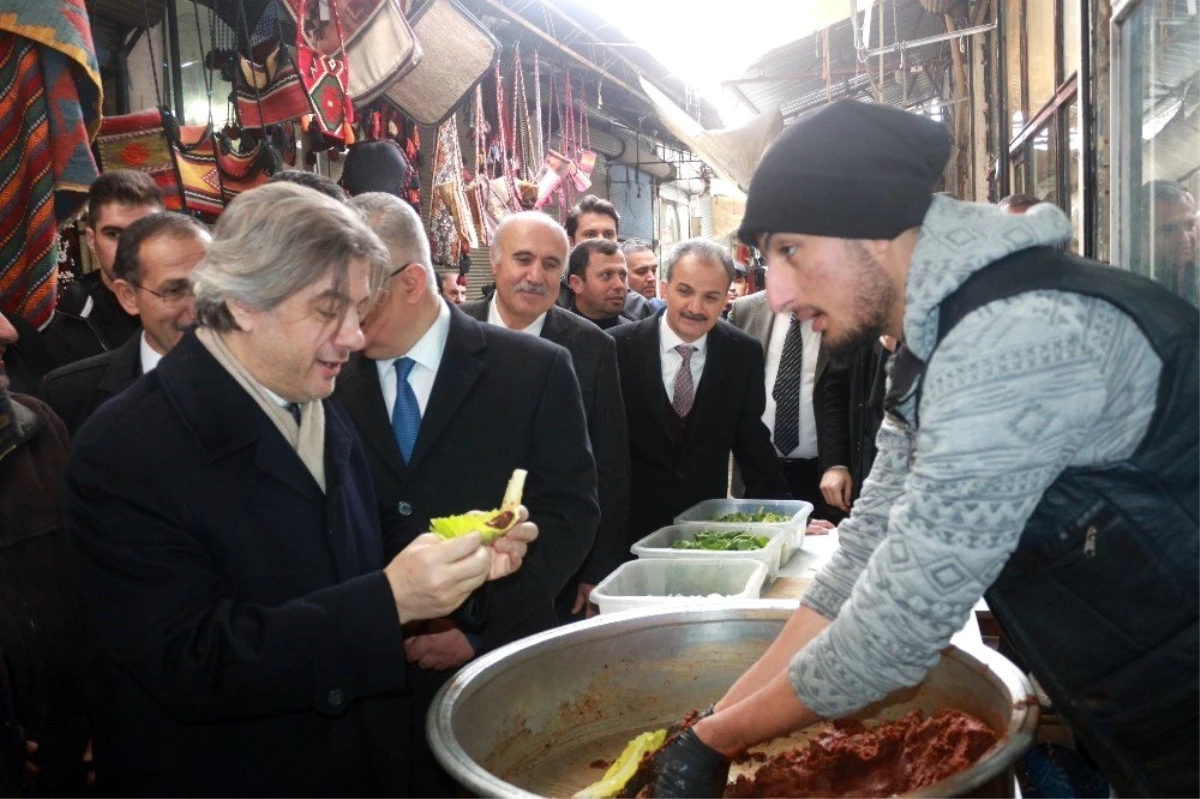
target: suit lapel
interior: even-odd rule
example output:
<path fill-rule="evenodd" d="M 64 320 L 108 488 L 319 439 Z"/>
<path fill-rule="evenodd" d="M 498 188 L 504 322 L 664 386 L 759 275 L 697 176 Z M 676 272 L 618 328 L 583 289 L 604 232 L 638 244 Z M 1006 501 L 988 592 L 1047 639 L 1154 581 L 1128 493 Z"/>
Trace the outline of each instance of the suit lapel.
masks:
<path fill-rule="evenodd" d="M 425 411 L 409 468 L 415 469 L 456 415 L 460 406 L 485 372 L 485 368 L 476 354 L 486 348 L 484 326 L 452 306 L 450 329 L 427 407 Z"/>
<path fill-rule="evenodd" d="M 384 463 L 402 480 L 406 475 L 407 470 L 400 453 L 383 396 L 376 362 L 356 352 L 345 366 L 345 373 L 339 382 L 339 398 L 352 413 L 361 430 L 363 439 L 374 449 Z"/>
<path fill-rule="evenodd" d="M 140 356 L 141 334 L 134 336 L 113 353 L 113 357 L 98 386 L 100 392 L 107 396 L 112 396 L 122 391 L 136 381 L 141 375 L 141 360 Z"/>
<path fill-rule="evenodd" d="M 255 447 L 254 462 L 258 468 L 310 500 L 320 503 L 324 500 L 320 488 L 297 454 L 254 400 L 212 356 L 192 333 L 188 333 L 159 364 L 156 371 L 166 391 L 172 396 L 179 411 L 208 457 L 217 461 L 251 445 Z"/>
<path fill-rule="evenodd" d="M 689 427 L 693 431 L 705 430 L 709 421 L 718 411 L 717 407 L 722 397 L 731 387 L 720 385 L 723 375 L 722 366 L 727 355 L 727 340 L 719 322 L 708 334 L 704 369 L 696 391 L 692 417 Z M 689 440 L 697 440 L 699 436 L 689 435 Z"/>
<path fill-rule="evenodd" d="M 360 555 L 368 549 L 365 541 L 358 538 L 366 532 L 354 529 L 346 529 L 338 522 L 344 518 L 343 505 L 346 501 L 344 494 L 345 478 L 350 468 L 351 443 L 353 434 L 340 414 L 333 412 L 330 402 L 324 401 L 326 426 L 325 435 L 326 505 L 331 533 L 330 545 L 338 578 L 343 581 L 363 573 Z"/>
<path fill-rule="evenodd" d="M 564 321 L 564 316 L 566 312 L 556 307 L 551 307 L 548 312 L 543 326 L 541 337 L 549 341 L 560 345 L 570 350 L 574 332 Z"/>
<path fill-rule="evenodd" d="M 666 409 L 669 398 L 663 385 L 658 318 L 657 316 L 636 324 L 643 326 L 636 338 L 637 346 L 631 347 L 631 354 L 634 366 L 634 373 L 649 404 L 651 416 L 655 423 L 654 427 L 661 432 L 665 443 L 673 447 Z"/>

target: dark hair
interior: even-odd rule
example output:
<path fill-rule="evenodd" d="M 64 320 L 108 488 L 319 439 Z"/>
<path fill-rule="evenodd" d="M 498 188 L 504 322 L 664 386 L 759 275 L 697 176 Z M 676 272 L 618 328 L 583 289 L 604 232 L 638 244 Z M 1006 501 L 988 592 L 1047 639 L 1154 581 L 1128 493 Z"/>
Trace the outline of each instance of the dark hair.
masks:
<path fill-rule="evenodd" d="M 568 237 L 572 242 L 578 227 L 578 218 L 585 213 L 594 213 L 606 215 L 613 219 L 616 227 L 619 232 L 620 218 L 613 204 L 594 195 L 586 195 L 571 209 L 566 218 L 565 226 Z"/>
<path fill-rule="evenodd" d="M 1023 194 L 1019 193 L 1009 195 L 1001 199 L 996 205 L 1000 210 L 1016 212 L 1023 212 L 1045 201 L 1032 194 Z"/>
<path fill-rule="evenodd" d="M 103 206 L 108 204 L 143 205 L 157 205 L 160 209 L 164 208 L 162 193 L 158 186 L 148 174 L 140 171 L 127 169 L 120 169 L 101 173 L 89 187 L 87 209 L 89 227 L 94 227 Z"/>
<path fill-rule="evenodd" d="M 603 239 L 586 239 L 578 244 L 571 250 L 568 260 L 568 275 L 576 275 L 586 280 L 586 269 L 593 253 L 609 256 L 621 253 L 619 245 L 614 241 Z"/>
<path fill-rule="evenodd" d="M 343 188 L 326 176 L 300 169 L 285 169 L 272 176 L 268 182 L 290 182 L 313 189 L 339 201 L 346 201 L 347 195 Z"/>
<path fill-rule="evenodd" d="M 177 240 L 202 237 L 207 235 L 207 230 L 203 225 L 191 217 L 178 213 L 165 211 L 150 214 L 135 221 L 126 227 L 121 233 L 113 266 L 113 277 L 135 284 L 140 282 L 140 248 L 146 240 L 158 236 L 167 236 Z"/>
<path fill-rule="evenodd" d="M 727 248 L 721 246 L 709 240 L 697 237 L 680 242 L 666 256 L 664 267 L 667 282 L 671 281 L 675 267 L 679 260 L 686 256 L 692 256 L 720 267 L 724 270 L 729 284 L 733 281 L 735 274 L 735 263 Z"/>

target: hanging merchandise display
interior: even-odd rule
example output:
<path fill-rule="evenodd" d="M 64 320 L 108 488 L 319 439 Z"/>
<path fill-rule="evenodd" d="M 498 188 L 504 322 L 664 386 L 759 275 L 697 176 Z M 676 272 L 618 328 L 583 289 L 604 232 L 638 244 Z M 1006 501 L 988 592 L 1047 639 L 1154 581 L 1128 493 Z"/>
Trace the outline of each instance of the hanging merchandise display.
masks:
<path fill-rule="evenodd" d="M 240 152 L 226 136 L 215 133 L 216 143 L 215 155 L 219 172 L 219 180 L 223 199 L 226 205 L 242 192 L 266 183 L 279 166 L 275 161 L 270 148 L 266 142 L 255 141 L 253 147 L 244 153 Z M 244 135 L 239 144 L 244 145 L 251 138 Z"/>
<path fill-rule="evenodd" d="M 102 172 L 118 169 L 134 169 L 148 174 L 160 188 L 166 209 L 174 211 L 182 211 L 182 194 L 162 110 L 158 108 L 151 108 L 129 114 L 104 117 L 95 144 Z"/>
<path fill-rule="evenodd" d="M 239 124 L 244 128 L 259 128 L 299 118 L 312 113 L 309 96 L 285 45 L 279 44 L 267 55 L 261 65 L 242 55 L 238 54 L 238 66 L 234 73 L 233 94 Z"/>
<path fill-rule="evenodd" d="M 354 119 L 352 102 L 348 92 L 349 66 L 341 54 L 345 51 L 337 0 L 328 0 L 330 14 L 340 47 L 336 55 L 326 55 L 310 44 L 310 39 L 323 23 L 308 16 L 308 0 L 299 0 L 296 47 L 300 75 L 314 112 L 313 123 L 318 132 L 335 140 L 349 144 L 355 139 L 352 129 Z"/>
<path fill-rule="evenodd" d="M 572 124 L 572 133 L 576 138 L 572 145 L 571 155 L 575 168 L 570 174 L 575 189 L 580 193 L 588 191 L 591 187 L 591 181 L 590 177 L 597 156 L 590 149 L 590 126 L 585 105 L 582 101 L 577 107 L 579 116 L 578 122 Z M 568 71 L 568 113 L 573 116 L 576 104 L 571 101 L 570 76 Z"/>
<path fill-rule="evenodd" d="M 468 250 L 479 246 L 474 221 L 469 217 L 470 207 L 464 191 L 462 155 L 458 137 L 456 116 L 452 115 L 439 127 L 435 149 L 433 171 L 433 190 L 430 213 L 430 236 L 434 263 L 446 268 L 455 267 Z"/>
<path fill-rule="evenodd" d="M 344 50 L 349 72 L 347 89 L 354 103 L 361 107 L 371 102 L 390 86 L 417 66 L 423 58 L 423 50 L 406 16 L 407 3 L 396 0 L 339 0 L 337 8 L 345 39 Z M 320 24 L 314 27 L 308 41 L 315 50 L 328 57 L 339 57 L 343 51 L 342 42 L 334 25 Z M 303 15 L 303 0 L 285 0 L 284 6 L 295 20 Z"/>
<path fill-rule="evenodd" d="M 521 180 L 531 178 L 539 162 L 534 160 L 533 135 L 523 66 L 520 54 L 520 43 L 515 44 L 513 60 L 514 65 L 513 84 L 513 108 L 511 132 L 515 175 Z"/>
<path fill-rule="evenodd" d="M 535 120 L 533 160 L 529 166 L 535 173 L 542 163 L 544 158 L 545 139 L 543 135 L 541 89 L 541 75 L 539 54 L 535 49 L 534 58 L 534 80 L 535 86 L 534 109 Z"/>
<path fill-rule="evenodd" d="M 487 28 L 455 0 L 427 0 L 412 16 L 412 24 L 417 40 L 423 44 L 425 53 L 419 64 L 385 91 L 382 95 L 418 123 L 428 125 L 439 125 L 451 115 L 459 103 L 486 74 L 499 57 L 500 44 Z"/>
<path fill-rule="evenodd" d="M 224 208 L 220 174 L 217 163 L 216 137 L 211 123 L 201 126 L 179 126 L 175 151 L 175 158 L 183 194 L 183 210 L 209 223 L 215 222 Z"/>

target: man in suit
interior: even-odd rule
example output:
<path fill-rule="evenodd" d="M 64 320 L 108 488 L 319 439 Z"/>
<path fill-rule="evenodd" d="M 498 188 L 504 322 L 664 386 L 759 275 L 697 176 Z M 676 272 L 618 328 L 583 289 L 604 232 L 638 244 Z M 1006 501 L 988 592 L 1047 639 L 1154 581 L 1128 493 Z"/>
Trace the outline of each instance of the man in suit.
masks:
<path fill-rule="evenodd" d="M 596 463 L 601 519 L 592 551 L 557 603 L 561 620 L 576 618 L 585 611 L 592 588 L 629 556 L 626 535 L 630 496 L 628 432 L 618 373 L 615 346 L 611 338 L 595 326 L 555 305 L 569 248 L 564 229 L 542 212 L 524 212 L 504 217 L 494 236 L 490 252 L 491 269 L 497 286 L 491 299 L 466 303 L 460 308 L 473 318 L 544 338 L 567 349 L 579 384 L 588 425 L 588 433 Z"/>
<path fill-rule="evenodd" d="M 41 393 L 73 435 L 98 406 L 130 385 L 140 376 L 154 369 L 160 360 L 179 340 L 194 320 L 194 302 L 190 279 L 191 271 L 204 256 L 212 237 L 203 226 L 190 217 L 168 212 L 159 212 L 141 218 L 123 230 L 113 267 L 113 291 L 126 312 L 136 315 L 142 321 L 142 330 L 117 349 L 60 367 L 44 377 Z"/>
<path fill-rule="evenodd" d="M 772 440 L 789 493 L 795 498 L 813 503 L 815 518 L 838 521 L 848 512 L 852 496 L 850 421 L 850 400 L 841 367 L 830 368 L 828 350 L 821 346 L 821 333 L 812 329 L 812 321 L 797 322 L 791 314 L 775 314 L 769 308 L 765 290 L 734 301 L 728 322 L 757 338 L 764 350 L 766 403 L 762 421 L 771 432 Z M 826 393 L 832 391 L 842 399 L 826 402 Z"/>
<path fill-rule="evenodd" d="M 732 259 L 721 247 L 702 239 L 691 239 L 676 246 L 666 259 L 665 310 L 654 317 L 614 330 L 631 447 L 632 506 L 629 533 L 634 540 L 672 522 L 675 515 L 702 500 L 728 496 L 728 464 L 731 451 L 746 480 L 746 496 L 768 498 L 783 496 L 784 489 L 768 432 L 762 421 L 764 402 L 762 349 L 752 337 L 719 319 L 734 270 Z"/>
<path fill-rule="evenodd" d="M 541 339 L 478 322 L 438 296 L 428 241 L 419 217 L 408 204 L 389 194 L 366 193 L 351 200 L 388 247 L 392 269 L 385 285 L 386 296 L 365 324 L 366 344 L 362 354 L 351 359 L 335 396 L 345 405 L 365 442 L 377 490 L 387 553 L 405 546 L 435 518 L 471 510 L 497 507 L 513 469 L 529 471 L 524 496 L 542 535 L 530 551 L 527 566 L 516 576 L 489 587 L 484 599 L 489 612 L 483 624 L 448 618 L 407 631 L 405 646 L 412 669 L 413 720 L 422 719 L 435 691 L 465 662 L 496 647 L 557 625 L 554 601 L 579 570 L 591 548 L 599 519 L 596 476 L 579 389 L 567 350 Z M 453 787 L 426 753 L 420 788 L 427 795 L 445 795 Z M 413 732 L 415 745 L 422 745 L 423 722 Z"/>
<path fill-rule="evenodd" d="M 41 335 L 53 368 L 118 348 L 138 331 L 139 320 L 119 303 L 113 288 L 113 269 L 120 236 L 125 228 L 141 217 L 163 210 L 161 193 L 152 178 L 137 170 L 114 170 L 100 175 L 89 188 L 85 242 L 96 266 L 95 270 L 78 278 L 61 292 L 54 316 Z"/>
<path fill-rule="evenodd" d="M 223 213 L 207 256 L 194 272 L 197 323 L 151 373 L 98 410 L 77 434 L 66 469 L 66 520 L 98 653 L 93 670 L 96 778 L 115 795 L 407 795 L 408 729 L 402 694 L 408 686 L 402 625 L 445 616 L 488 579 L 504 579 L 516 569 L 537 529 L 523 523 L 487 547 L 477 532 L 449 541 L 425 534 L 394 557 L 385 556 L 376 498 L 366 454 L 345 411 L 327 399 L 349 355 L 364 346 L 359 321 L 387 266 L 386 250 L 352 209 L 311 189 L 279 182 L 242 193 Z"/>

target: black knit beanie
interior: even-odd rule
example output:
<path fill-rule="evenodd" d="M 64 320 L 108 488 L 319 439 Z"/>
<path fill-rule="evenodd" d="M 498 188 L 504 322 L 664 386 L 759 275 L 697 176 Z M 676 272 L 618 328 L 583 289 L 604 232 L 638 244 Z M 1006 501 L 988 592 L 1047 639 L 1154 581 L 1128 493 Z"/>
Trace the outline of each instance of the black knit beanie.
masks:
<path fill-rule="evenodd" d="M 411 168 L 400 147 L 391 139 L 380 140 L 360 142 L 352 145 L 346 157 L 341 180 L 342 185 L 352 197 L 369 192 L 385 192 L 402 198 L 409 183 Z"/>
<path fill-rule="evenodd" d="M 920 224 L 932 201 L 932 191 L 950 156 L 950 138 L 944 126 L 930 119 L 886 106 L 844 100 L 835 102 L 785 128 L 758 164 L 749 188 L 746 211 L 737 235 L 746 243 L 756 247 L 761 234 L 783 232 L 857 239 L 893 239 L 905 230 Z"/>

